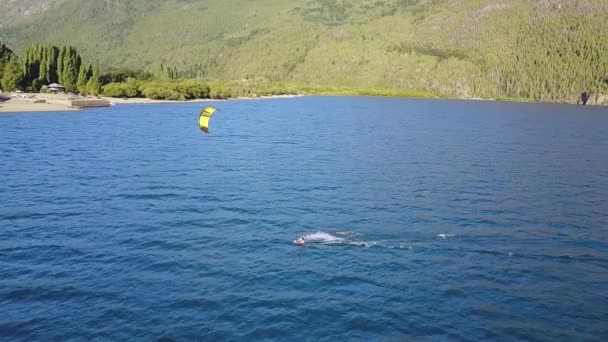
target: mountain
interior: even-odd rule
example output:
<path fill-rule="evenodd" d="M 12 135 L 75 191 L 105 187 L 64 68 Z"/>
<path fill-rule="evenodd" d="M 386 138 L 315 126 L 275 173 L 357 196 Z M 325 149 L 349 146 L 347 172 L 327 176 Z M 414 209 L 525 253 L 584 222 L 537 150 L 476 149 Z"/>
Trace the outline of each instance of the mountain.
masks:
<path fill-rule="evenodd" d="M 3 8 L 0 12 L 0 29 L 9 25 L 26 21 L 28 18 L 33 17 L 44 12 L 57 7 L 61 4 L 62 0 L 0 0 L 0 8 Z"/>
<path fill-rule="evenodd" d="M 181 77 L 226 80 L 254 78 L 314 85 L 420 89 L 461 96 L 528 98 L 538 100 L 575 102 L 582 91 L 608 94 L 608 1 L 602 0 L 233 0 L 0 0 L 0 8 L 8 8 L 0 17 L 0 40 L 7 42 L 19 54 L 32 42 L 75 45 L 83 57 L 107 68 L 142 68 L 156 73 L 162 65 L 176 68 Z"/>

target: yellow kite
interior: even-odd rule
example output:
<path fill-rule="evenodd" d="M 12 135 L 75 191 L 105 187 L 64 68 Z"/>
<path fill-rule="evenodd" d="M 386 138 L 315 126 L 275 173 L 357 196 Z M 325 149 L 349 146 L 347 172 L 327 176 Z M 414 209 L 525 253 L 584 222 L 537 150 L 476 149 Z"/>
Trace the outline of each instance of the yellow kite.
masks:
<path fill-rule="evenodd" d="M 216 110 L 216 108 L 209 106 L 210 107 L 205 107 L 201 112 L 199 118 L 199 125 L 200 129 L 206 133 L 209 133 L 209 122 L 211 117 L 212 117 Z"/>

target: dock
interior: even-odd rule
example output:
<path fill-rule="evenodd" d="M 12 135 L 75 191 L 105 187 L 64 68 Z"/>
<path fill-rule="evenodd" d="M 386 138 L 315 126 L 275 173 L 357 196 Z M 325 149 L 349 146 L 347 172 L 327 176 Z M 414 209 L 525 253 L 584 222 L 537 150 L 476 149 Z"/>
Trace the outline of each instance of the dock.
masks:
<path fill-rule="evenodd" d="M 106 100 L 100 99 L 72 99 L 74 100 L 69 100 L 69 107 L 77 109 L 82 109 L 100 107 L 108 107 L 110 106 L 110 102 Z"/>
<path fill-rule="evenodd" d="M 86 97 L 78 95 L 47 94 L 37 94 L 36 98 L 39 100 L 43 100 L 50 104 L 60 105 L 75 109 L 81 109 L 103 107 L 110 107 L 110 101 L 99 98 L 91 97 Z"/>

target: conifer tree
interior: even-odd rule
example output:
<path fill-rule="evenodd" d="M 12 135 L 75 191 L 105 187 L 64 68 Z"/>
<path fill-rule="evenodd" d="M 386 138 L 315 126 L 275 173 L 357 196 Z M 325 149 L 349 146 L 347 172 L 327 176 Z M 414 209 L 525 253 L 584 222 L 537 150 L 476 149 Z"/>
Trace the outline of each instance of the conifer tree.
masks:
<path fill-rule="evenodd" d="M 47 61 L 48 67 L 48 76 L 47 78 L 49 83 L 55 83 L 59 82 L 58 69 L 58 64 L 59 48 L 54 46 L 49 45 L 48 48 L 48 57 Z"/>
<path fill-rule="evenodd" d="M 100 92 L 101 85 L 100 84 L 100 74 L 99 69 L 97 66 L 93 67 L 93 72 L 91 77 L 87 83 L 86 86 L 86 92 L 91 95 L 98 95 Z"/>
<path fill-rule="evenodd" d="M 65 90 L 71 92 L 76 91 L 77 86 L 78 74 L 81 62 L 81 58 L 73 47 L 66 47 L 64 56 L 62 62 L 62 69 L 61 71 L 62 77 L 61 76 L 62 85 L 67 89 Z"/>
<path fill-rule="evenodd" d="M 57 64 L 57 68 L 58 82 L 62 84 L 64 83 L 64 71 L 65 61 L 67 57 L 67 47 L 63 46 L 62 46 L 59 51 L 58 55 Z"/>
<path fill-rule="evenodd" d="M 49 58 L 48 54 L 48 50 L 47 46 L 43 46 L 42 48 L 41 55 L 39 70 L 38 80 L 45 84 L 48 84 L 49 70 L 48 71 L 49 66 L 48 59 Z"/>
<path fill-rule="evenodd" d="M 22 66 L 16 56 L 12 56 L 5 64 L 2 73 L 2 77 L 0 81 L 1 86 L 4 91 L 12 91 L 19 88 L 23 80 L 24 75 Z"/>
<path fill-rule="evenodd" d="M 83 64 L 81 64 L 77 82 L 77 91 L 81 94 L 86 94 L 87 90 L 86 88 L 88 80 L 89 79 L 87 75 L 87 66 Z"/>
<path fill-rule="evenodd" d="M 0 79 L 1 81 L 4 70 L 4 67 L 10 60 L 14 55 L 13 51 L 6 46 L 6 45 L 1 42 L 0 43 Z"/>

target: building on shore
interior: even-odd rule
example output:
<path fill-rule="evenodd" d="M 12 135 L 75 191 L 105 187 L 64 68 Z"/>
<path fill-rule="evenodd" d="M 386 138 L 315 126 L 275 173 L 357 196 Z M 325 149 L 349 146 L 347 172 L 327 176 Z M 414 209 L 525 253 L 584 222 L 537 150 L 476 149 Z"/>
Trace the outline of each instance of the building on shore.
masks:
<path fill-rule="evenodd" d="M 65 93 L 65 87 L 57 83 L 52 83 L 46 87 L 51 92 L 56 94 L 59 93 Z"/>

